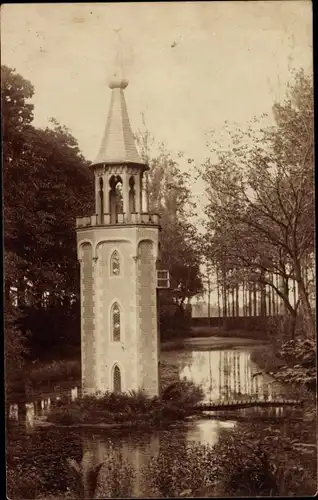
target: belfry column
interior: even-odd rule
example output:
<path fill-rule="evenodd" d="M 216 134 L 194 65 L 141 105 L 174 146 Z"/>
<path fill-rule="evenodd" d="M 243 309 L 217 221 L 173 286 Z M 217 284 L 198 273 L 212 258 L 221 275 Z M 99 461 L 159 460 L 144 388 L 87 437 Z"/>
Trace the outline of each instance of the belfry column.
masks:
<path fill-rule="evenodd" d="M 141 178 L 141 187 L 142 205 L 142 212 L 144 213 L 148 213 L 148 199 L 147 186 L 147 182 L 146 177 L 144 172 Z"/>
<path fill-rule="evenodd" d="M 103 190 L 104 194 L 104 213 L 108 214 L 110 213 L 109 200 L 109 192 L 110 188 L 109 183 L 109 176 L 108 172 L 105 172 L 103 176 L 104 188 Z"/>
<path fill-rule="evenodd" d="M 140 173 L 137 173 L 135 177 L 135 209 L 137 214 L 140 214 L 141 212 L 141 188 Z"/>
<path fill-rule="evenodd" d="M 99 196 L 100 187 L 99 184 L 99 177 L 97 176 L 95 176 L 95 214 L 99 216 L 100 216 L 99 209 L 99 203 L 100 205 Z"/>
<path fill-rule="evenodd" d="M 127 170 L 127 166 L 123 174 L 123 208 L 124 216 L 126 221 L 128 220 L 130 211 L 129 210 L 129 176 Z"/>

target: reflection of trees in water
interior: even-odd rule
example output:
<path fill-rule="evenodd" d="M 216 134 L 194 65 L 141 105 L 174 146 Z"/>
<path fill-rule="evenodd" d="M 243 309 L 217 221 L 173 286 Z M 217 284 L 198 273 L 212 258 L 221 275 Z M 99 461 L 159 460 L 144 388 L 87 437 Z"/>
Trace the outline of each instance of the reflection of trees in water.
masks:
<path fill-rule="evenodd" d="M 246 351 L 232 350 L 220 350 L 218 351 L 212 351 L 192 352 L 191 364 L 186 365 L 180 373 L 180 378 L 184 377 L 202 386 L 206 396 L 205 400 L 229 400 L 238 399 L 242 400 L 257 397 L 261 399 L 269 399 L 278 392 L 276 387 L 271 384 L 271 380 L 267 380 L 262 373 L 254 377 L 255 366 L 250 359 L 250 353 Z"/>

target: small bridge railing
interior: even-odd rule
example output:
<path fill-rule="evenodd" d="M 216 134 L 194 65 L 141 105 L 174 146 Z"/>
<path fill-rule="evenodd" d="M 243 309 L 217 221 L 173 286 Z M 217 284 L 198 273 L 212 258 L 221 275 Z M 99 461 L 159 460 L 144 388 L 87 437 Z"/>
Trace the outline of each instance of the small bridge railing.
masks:
<path fill-rule="evenodd" d="M 272 400 L 262 400 L 254 398 L 249 400 L 218 401 L 202 402 L 197 404 L 195 407 L 198 410 L 215 411 L 213 410 L 237 409 L 255 407 L 277 407 L 290 406 L 301 407 L 305 403 L 301 400 L 284 399 Z"/>

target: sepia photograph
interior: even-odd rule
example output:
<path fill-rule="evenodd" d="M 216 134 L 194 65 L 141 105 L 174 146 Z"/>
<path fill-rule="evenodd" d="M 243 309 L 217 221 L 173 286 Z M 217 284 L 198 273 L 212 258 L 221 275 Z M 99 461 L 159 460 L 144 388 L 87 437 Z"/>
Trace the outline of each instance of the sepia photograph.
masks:
<path fill-rule="evenodd" d="M 171 498 L 314 497 L 317 492 L 317 458 L 316 281 L 313 46 L 313 3 L 308 0 L 43 3 L 3 3 L 1 7 L 1 94 L 4 278 L 3 282 L 5 467 L 5 496 L 11 500 L 60 500 L 130 498 Z"/>

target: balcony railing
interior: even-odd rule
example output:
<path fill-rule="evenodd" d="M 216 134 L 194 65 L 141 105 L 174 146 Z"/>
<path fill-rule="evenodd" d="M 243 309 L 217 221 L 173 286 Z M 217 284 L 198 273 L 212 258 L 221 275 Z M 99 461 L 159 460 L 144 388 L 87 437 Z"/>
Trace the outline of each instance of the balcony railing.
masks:
<path fill-rule="evenodd" d="M 111 226 L 124 225 L 138 224 L 155 225 L 159 225 L 159 214 L 141 213 L 135 213 L 127 214 L 121 213 L 117 214 L 116 220 L 110 213 L 106 213 L 101 216 L 97 214 L 85 217 L 76 218 L 76 228 L 98 226 L 106 226 L 113 225 Z"/>

